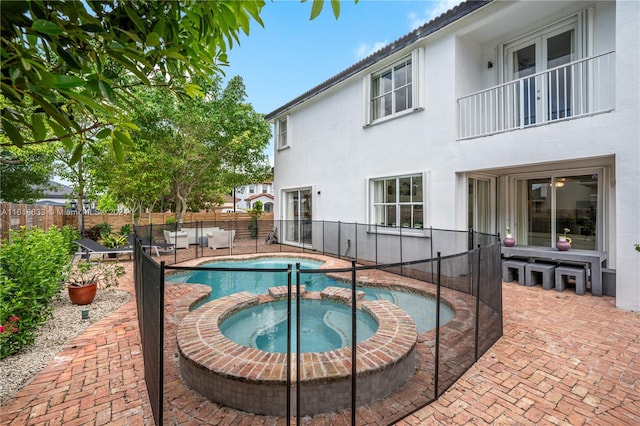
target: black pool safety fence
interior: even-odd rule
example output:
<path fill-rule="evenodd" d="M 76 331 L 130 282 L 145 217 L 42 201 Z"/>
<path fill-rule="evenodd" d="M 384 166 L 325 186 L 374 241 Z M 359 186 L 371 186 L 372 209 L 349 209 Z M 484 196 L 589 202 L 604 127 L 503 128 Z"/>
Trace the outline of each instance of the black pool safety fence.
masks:
<path fill-rule="evenodd" d="M 287 424 L 300 424 L 310 418 L 325 423 L 390 425 L 435 401 L 503 335 L 499 236 L 437 229 L 409 229 L 337 222 L 276 221 L 269 230 L 248 229 L 251 223 L 227 222 L 183 224 L 179 227 L 137 227 L 135 250 L 135 284 L 147 389 L 156 425 L 176 423 L 181 417 L 202 424 L 215 424 L 245 415 L 247 424 L 275 418 Z M 218 324 L 243 308 L 276 301 L 286 306 L 279 317 L 257 328 L 249 343 L 226 340 L 217 348 L 214 336 L 224 334 Z M 196 284 L 207 284 L 215 294 L 218 288 L 233 286 L 233 276 L 256 271 L 274 287 L 255 296 L 247 291 L 202 302 L 203 297 L 194 298 L 183 316 L 176 315 L 183 295 Z M 184 267 L 183 260 L 239 255 L 251 254 L 284 258 L 284 264 L 265 269 L 207 263 Z M 309 334 L 316 325 L 327 326 L 331 339 L 341 341 L 339 349 L 304 349 L 305 341 L 322 340 Z M 309 318 L 307 301 L 322 299 L 341 303 L 345 309 Z M 260 346 L 255 335 L 276 334 L 280 331 L 285 350 Z M 376 325 L 363 341 L 359 336 L 362 332 L 358 320 L 363 316 L 371 316 Z M 163 231 L 187 233 L 188 242 L 163 241 Z M 297 252 L 303 260 L 311 258 L 330 260 L 322 266 L 298 266 Z M 182 330 L 190 324 L 197 324 L 197 333 Z M 212 277 L 209 283 L 203 283 L 202 273 Z M 198 404 L 189 404 L 184 398 L 197 398 Z M 193 341 L 184 343 L 184 336 L 195 336 Z M 206 240 L 226 237 L 228 242 Z M 221 361 L 232 354 L 233 362 Z M 217 274 L 224 274 L 224 279 L 216 280 Z"/>

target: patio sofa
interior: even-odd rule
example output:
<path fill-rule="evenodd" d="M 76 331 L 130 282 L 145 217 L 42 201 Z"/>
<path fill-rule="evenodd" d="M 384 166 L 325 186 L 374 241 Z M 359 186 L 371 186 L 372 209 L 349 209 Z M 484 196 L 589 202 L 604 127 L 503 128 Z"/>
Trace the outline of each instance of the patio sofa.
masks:
<path fill-rule="evenodd" d="M 213 227 L 193 228 L 189 228 L 183 227 L 180 231 L 187 233 L 188 237 L 188 244 L 199 244 L 198 237 L 207 237 L 207 234 L 211 233 L 220 229 L 219 227 Z"/>
<path fill-rule="evenodd" d="M 208 237 L 208 247 L 213 249 L 233 247 L 233 243 L 235 236 L 235 230 L 229 230 L 220 229 L 209 232 L 205 235 Z"/>
<path fill-rule="evenodd" d="M 189 248 L 189 237 L 187 232 L 181 231 L 175 231 L 163 230 L 163 233 L 165 241 L 168 244 L 174 245 L 176 249 L 181 248 Z"/>

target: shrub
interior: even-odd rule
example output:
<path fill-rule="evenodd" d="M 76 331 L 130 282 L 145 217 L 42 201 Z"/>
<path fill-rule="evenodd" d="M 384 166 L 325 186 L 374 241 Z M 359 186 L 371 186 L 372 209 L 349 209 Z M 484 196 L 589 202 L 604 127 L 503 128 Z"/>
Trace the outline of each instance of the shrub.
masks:
<path fill-rule="evenodd" d="M 100 236 L 112 234 L 112 227 L 108 222 L 104 222 L 96 225 L 95 226 L 99 231 L 100 232 Z"/>
<path fill-rule="evenodd" d="M 80 233 L 76 229 L 69 225 L 65 225 L 60 231 L 63 237 L 64 243 L 67 248 L 68 248 L 67 253 L 72 254 L 76 252 L 79 247 L 73 242 L 81 238 Z"/>
<path fill-rule="evenodd" d="M 106 234 L 111 233 L 111 226 L 107 223 L 95 225 L 89 228 L 85 229 L 85 238 L 97 241 L 101 238 L 102 234 Z"/>
<path fill-rule="evenodd" d="M 0 359 L 15 353 L 23 347 L 33 343 L 37 326 L 43 323 L 51 314 L 51 300 L 58 294 L 69 267 L 69 243 L 65 235 L 70 236 L 71 232 L 52 227 L 46 232 L 39 228 L 23 229 L 9 232 L 9 241 L 0 247 L 0 334 Z"/>
<path fill-rule="evenodd" d="M 126 225 L 122 225 L 120 229 L 120 235 L 126 236 L 130 234 L 131 232 L 131 225 L 129 224 L 124 224 Z"/>

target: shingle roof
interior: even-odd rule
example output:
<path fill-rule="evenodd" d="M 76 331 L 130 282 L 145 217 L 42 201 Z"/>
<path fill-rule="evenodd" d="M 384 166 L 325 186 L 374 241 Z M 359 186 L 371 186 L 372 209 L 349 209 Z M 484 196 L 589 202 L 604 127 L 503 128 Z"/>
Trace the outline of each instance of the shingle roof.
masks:
<path fill-rule="evenodd" d="M 266 120 L 271 120 L 277 116 L 306 101 L 323 92 L 385 58 L 425 37 L 432 34 L 480 8 L 494 0 L 467 0 L 446 12 L 441 15 L 386 46 L 348 68 L 275 110 L 265 116 Z"/>

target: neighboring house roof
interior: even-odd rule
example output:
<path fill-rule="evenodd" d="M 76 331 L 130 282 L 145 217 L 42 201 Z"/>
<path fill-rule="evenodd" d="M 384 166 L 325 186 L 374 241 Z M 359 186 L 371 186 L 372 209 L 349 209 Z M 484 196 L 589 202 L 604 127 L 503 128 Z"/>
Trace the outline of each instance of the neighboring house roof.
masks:
<path fill-rule="evenodd" d="M 53 181 L 49 181 L 48 186 L 45 190 L 42 198 L 36 200 L 35 205 L 44 205 L 65 206 L 68 199 L 71 197 L 73 188 L 69 186 Z"/>
<path fill-rule="evenodd" d="M 274 200 L 274 196 L 272 194 L 266 193 L 259 193 L 255 194 L 246 198 L 245 197 L 245 201 L 251 201 L 258 198 L 264 197 Z"/>
<path fill-rule="evenodd" d="M 467 0 L 427 23 L 381 49 L 364 59 L 284 105 L 265 116 L 266 120 L 270 120 L 282 114 L 296 106 L 312 98 L 398 51 L 434 33 L 493 1 L 494 0 Z"/>

